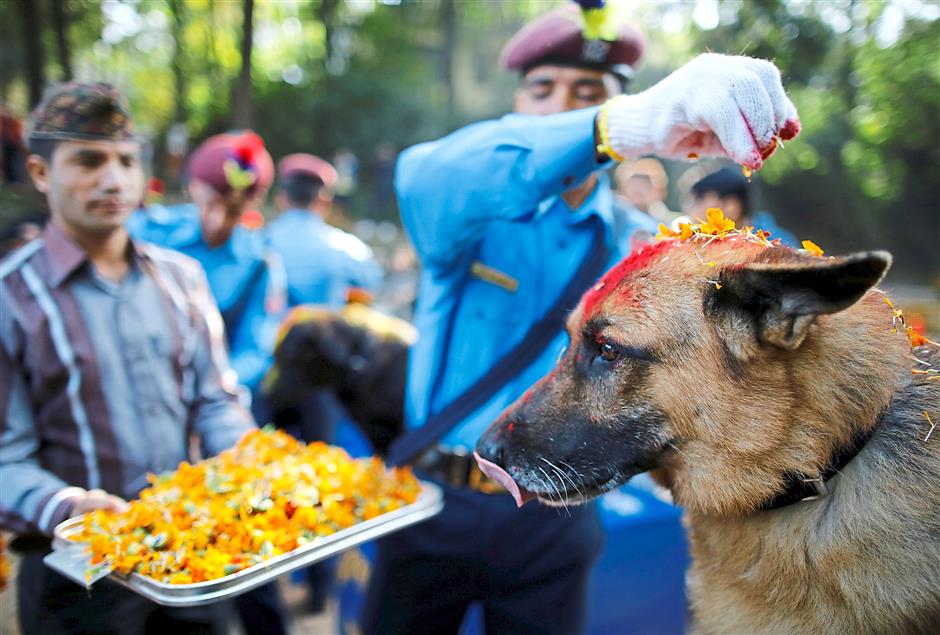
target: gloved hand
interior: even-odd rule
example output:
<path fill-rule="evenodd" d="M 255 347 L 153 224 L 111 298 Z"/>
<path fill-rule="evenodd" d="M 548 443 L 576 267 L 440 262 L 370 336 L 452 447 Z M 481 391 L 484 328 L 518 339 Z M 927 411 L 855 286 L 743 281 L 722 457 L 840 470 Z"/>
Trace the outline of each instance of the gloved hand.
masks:
<path fill-rule="evenodd" d="M 759 169 L 764 161 L 777 148 L 777 136 L 786 141 L 799 133 L 800 125 L 796 109 L 785 93 L 778 68 L 769 61 L 739 56 L 702 54 L 649 89 L 639 94 L 619 96 L 606 103 L 598 117 L 602 141 L 615 153 L 625 157 L 654 154 L 664 158 L 681 159 L 710 156 L 729 157 L 751 169 Z"/>

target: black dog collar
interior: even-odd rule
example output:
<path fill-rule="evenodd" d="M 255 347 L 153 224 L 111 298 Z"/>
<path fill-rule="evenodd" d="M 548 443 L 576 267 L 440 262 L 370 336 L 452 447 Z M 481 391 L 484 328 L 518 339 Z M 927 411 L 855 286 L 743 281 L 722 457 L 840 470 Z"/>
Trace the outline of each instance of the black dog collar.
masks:
<path fill-rule="evenodd" d="M 829 495 L 830 491 L 827 485 L 828 481 L 855 458 L 879 426 L 875 425 L 869 430 L 857 433 L 849 444 L 839 449 L 818 477 L 811 478 L 802 473 L 790 472 L 786 473 L 784 479 L 784 489 L 758 507 L 758 511 L 776 510 L 798 502 L 820 499 Z"/>

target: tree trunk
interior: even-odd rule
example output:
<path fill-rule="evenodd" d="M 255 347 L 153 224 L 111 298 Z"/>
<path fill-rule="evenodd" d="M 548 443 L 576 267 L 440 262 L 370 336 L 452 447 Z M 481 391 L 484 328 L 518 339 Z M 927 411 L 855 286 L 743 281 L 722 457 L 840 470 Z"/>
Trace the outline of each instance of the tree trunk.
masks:
<path fill-rule="evenodd" d="M 25 60 L 30 109 L 35 107 L 41 100 L 45 84 L 45 65 L 44 52 L 42 44 L 42 33 L 41 18 L 38 8 L 38 4 L 30 0 L 19 2 L 21 14 L 25 47 Z"/>
<path fill-rule="evenodd" d="M 184 47 L 184 31 L 186 18 L 185 14 L 186 9 L 184 0 L 169 0 L 169 7 L 171 12 L 172 20 L 170 27 L 175 46 L 172 59 L 172 68 L 174 80 L 175 104 L 175 110 L 174 121 L 178 123 L 186 123 L 188 114 L 187 99 L 188 85 L 184 65 L 185 58 Z"/>
<path fill-rule="evenodd" d="M 333 37 L 335 30 L 335 17 L 337 9 L 339 5 L 339 0 L 321 0 L 316 12 L 317 17 L 324 27 L 324 35 L 325 45 L 323 61 L 324 69 L 329 68 L 328 64 L 332 57 L 333 53 Z"/>
<path fill-rule="evenodd" d="M 453 65 L 454 51 L 456 47 L 456 7 L 455 0 L 441 0 L 440 9 L 440 27 L 443 35 L 439 58 L 439 77 L 445 89 L 446 106 L 449 113 L 453 114 L 456 100 L 453 73 Z"/>
<path fill-rule="evenodd" d="M 250 128 L 252 119 L 251 55 L 253 42 L 253 0 L 243 0 L 243 10 L 244 16 L 241 48 L 242 64 L 233 95 L 233 124 L 235 128 Z"/>
<path fill-rule="evenodd" d="M 71 81 L 73 75 L 71 63 L 71 52 L 68 37 L 68 28 L 69 20 L 68 9 L 65 0 L 51 0 L 53 25 L 57 42 L 58 60 L 62 71 L 63 81 Z"/>
<path fill-rule="evenodd" d="M 208 76 L 211 89 L 213 95 L 224 95 L 230 88 L 222 70 L 216 52 L 216 40 L 215 35 L 218 28 L 218 21 L 215 0 L 208 0 L 207 9 L 207 19 L 205 24 L 208 49 L 204 58 L 206 73 Z"/>

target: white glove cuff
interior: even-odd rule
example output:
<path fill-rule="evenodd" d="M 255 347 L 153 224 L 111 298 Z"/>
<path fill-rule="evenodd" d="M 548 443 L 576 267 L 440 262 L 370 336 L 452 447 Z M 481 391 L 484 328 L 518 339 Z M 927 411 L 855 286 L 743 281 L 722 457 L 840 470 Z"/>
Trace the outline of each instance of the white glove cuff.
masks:
<path fill-rule="evenodd" d="M 641 95 L 621 95 L 606 102 L 602 108 L 600 132 L 601 131 L 602 150 L 615 159 L 633 158 L 652 153 L 654 149 L 650 126 L 651 110 Z"/>

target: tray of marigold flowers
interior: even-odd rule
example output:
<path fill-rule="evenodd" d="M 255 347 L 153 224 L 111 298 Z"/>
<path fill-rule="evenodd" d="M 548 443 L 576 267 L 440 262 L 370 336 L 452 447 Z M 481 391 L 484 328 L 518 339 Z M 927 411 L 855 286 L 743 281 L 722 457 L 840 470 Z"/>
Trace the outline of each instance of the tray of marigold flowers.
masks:
<path fill-rule="evenodd" d="M 379 458 L 352 459 L 343 449 L 321 443 L 305 444 L 280 431 L 258 430 L 247 434 L 234 448 L 195 464 L 181 463 L 176 472 L 150 477 L 150 485 L 121 513 L 97 511 L 64 521 L 56 529 L 48 565 L 78 582 L 88 585 L 106 575 L 152 601 L 169 606 L 196 606 L 238 595 L 291 571 L 431 517 L 443 507 L 442 493 L 436 485 L 417 480 L 408 468 L 386 468 Z"/>

